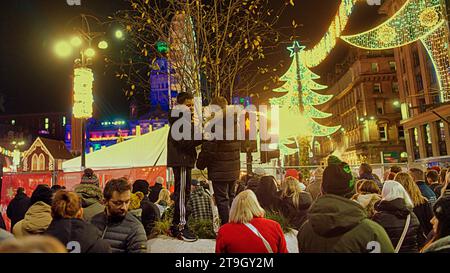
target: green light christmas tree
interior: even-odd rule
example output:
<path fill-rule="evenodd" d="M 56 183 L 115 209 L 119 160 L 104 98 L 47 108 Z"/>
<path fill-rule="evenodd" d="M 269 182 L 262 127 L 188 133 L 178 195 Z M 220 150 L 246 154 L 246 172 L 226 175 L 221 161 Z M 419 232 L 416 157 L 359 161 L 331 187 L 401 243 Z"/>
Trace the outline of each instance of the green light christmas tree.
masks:
<path fill-rule="evenodd" d="M 288 70 L 280 79 L 285 82 L 281 87 L 273 90 L 274 92 L 287 93 L 284 96 L 270 99 L 270 104 L 279 106 L 279 114 L 280 122 L 279 126 L 280 152 L 284 155 L 291 155 L 298 152 L 300 165 L 308 165 L 309 161 L 309 150 L 310 146 L 308 140 L 314 137 L 321 137 L 331 135 L 340 129 L 340 126 L 329 127 L 320 124 L 313 119 L 326 119 L 332 115 L 321 111 L 314 107 L 323 104 L 329 101 L 334 96 L 330 95 L 322 95 L 313 91 L 326 89 L 328 87 L 313 81 L 321 78 L 309 69 L 305 64 L 303 55 L 305 47 L 295 41 L 293 45 L 288 48 L 293 58 L 293 62 Z M 291 148 L 295 142 L 301 150 Z M 300 137 L 300 141 L 296 140 Z"/>

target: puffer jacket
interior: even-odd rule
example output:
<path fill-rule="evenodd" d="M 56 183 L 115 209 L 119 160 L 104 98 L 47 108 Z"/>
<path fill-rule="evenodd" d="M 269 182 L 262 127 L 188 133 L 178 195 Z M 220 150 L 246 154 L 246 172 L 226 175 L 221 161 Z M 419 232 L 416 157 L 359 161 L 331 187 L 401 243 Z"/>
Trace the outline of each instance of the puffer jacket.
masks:
<path fill-rule="evenodd" d="M 51 211 L 51 206 L 41 201 L 38 201 L 29 208 L 26 213 L 24 219 L 18 222 L 13 228 L 13 234 L 17 237 L 24 237 L 22 236 L 41 234 L 45 232 L 50 224 L 52 220 Z"/>
<path fill-rule="evenodd" d="M 226 116 L 223 117 L 223 140 L 219 140 L 205 141 L 202 146 L 202 149 L 199 155 L 196 167 L 201 170 L 207 168 L 208 172 L 208 178 L 213 182 L 234 182 L 239 179 L 240 173 L 240 155 L 241 141 L 237 141 L 237 129 L 236 118 L 234 125 L 234 140 L 226 140 L 227 134 L 226 129 Z"/>
<path fill-rule="evenodd" d="M 306 192 L 301 192 L 300 195 L 298 209 L 294 204 L 293 199 L 289 197 L 285 197 L 280 201 L 281 212 L 283 216 L 287 218 L 290 224 L 294 229 L 298 230 L 303 224 L 307 219 L 307 213 L 312 203 L 312 195 Z"/>
<path fill-rule="evenodd" d="M 95 226 L 80 219 L 72 218 L 70 219 L 54 219 L 44 234 L 52 236 L 58 239 L 63 245 L 67 246 L 70 252 L 70 249 L 68 243 L 72 241 L 78 242 L 80 245 L 79 253 L 111 253 L 111 249 L 109 245 L 106 241 L 101 239 L 101 235 L 99 230 Z"/>
<path fill-rule="evenodd" d="M 129 213 L 119 222 L 114 222 L 110 219 L 109 219 L 105 213 L 101 213 L 96 215 L 91 219 L 91 223 L 99 229 L 102 235 L 101 238 L 108 242 L 113 253 L 147 253 L 147 239 L 144 228 L 141 223 L 136 217 Z"/>
<path fill-rule="evenodd" d="M 8 217 L 11 221 L 11 229 L 18 222 L 23 219 L 27 210 L 29 209 L 30 199 L 27 195 L 23 193 L 19 193 L 12 199 L 7 208 L 7 215 Z"/>
<path fill-rule="evenodd" d="M 399 252 L 402 253 L 411 253 L 418 252 L 421 245 L 424 243 L 425 239 L 421 230 L 419 221 L 415 214 L 411 210 L 407 208 L 404 199 L 399 198 L 391 201 L 386 201 L 382 200 L 375 205 L 375 210 L 377 211 L 371 219 L 380 224 L 386 231 L 394 247 L 396 247 L 403 232 L 408 214 L 411 214 L 411 220 L 405 237 Z"/>
<path fill-rule="evenodd" d="M 384 229 L 378 224 L 368 218 L 363 208 L 357 202 L 335 195 L 327 194 L 318 198 L 313 204 L 308 213 L 308 219 L 300 229 L 297 238 L 300 253 L 366 253 L 374 251 L 384 253 L 393 253 L 394 249 L 390 240 Z"/>
<path fill-rule="evenodd" d="M 86 221 L 90 221 L 92 217 L 104 211 L 105 210 L 105 206 L 101 204 L 103 198 L 103 194 L 101 189 L 97 186 L 93 184 L 80 184 L 75 186 L 74 191 L 81 198 L 83 210 L 83 219 Z"/>

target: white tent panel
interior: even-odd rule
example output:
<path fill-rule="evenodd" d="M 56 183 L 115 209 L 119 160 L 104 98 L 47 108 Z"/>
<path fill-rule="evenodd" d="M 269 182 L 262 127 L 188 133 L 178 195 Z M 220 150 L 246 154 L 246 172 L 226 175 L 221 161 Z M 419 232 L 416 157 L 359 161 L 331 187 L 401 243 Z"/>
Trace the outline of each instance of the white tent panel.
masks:
<path fill-rule="evenodd" d="M 167 162 L 167 138 L 169 131 L 169 127 L 165 125 L 165 127 L 127 141 L 122 142 L 86 155 L 86 167 L 94 169 L 112 169 L 138 167 L 166 166 Z M 74 171 L 80 171 L 81 161 L 81 157 L 77 157 L 63 163 L 63 170 L 67 172 Z"/>

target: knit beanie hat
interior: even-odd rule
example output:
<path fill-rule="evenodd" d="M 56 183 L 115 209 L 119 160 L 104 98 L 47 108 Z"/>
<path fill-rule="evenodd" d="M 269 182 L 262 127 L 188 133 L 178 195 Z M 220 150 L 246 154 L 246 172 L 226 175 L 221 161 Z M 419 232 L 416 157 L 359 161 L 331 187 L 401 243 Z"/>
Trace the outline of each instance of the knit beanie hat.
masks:
<path fill-rule="evenodd" d="M 37 202 L 41 201 L 51 206 L 52 204 L 52 199 L 53 193 L 51 189 L 48 185 L 43 184 L 39 184 L 33 192 L 30 198 L 30 206 L 31 206 Z"/>
<path fill-rule="evenodd" d="M 132 192 L 134 193 L 138 192 L 142 192 L 144 195 L 148 195 L 149 191 L 149 183 L 147 181 L 143 180 L 137 180 L 133 183 L 132 188 Z"/>
<path fill-rule="evenodd" d="M 88 168 L 84 170 L 84 173 L 81 179 L 81 184 L 93 184 L 97 186 L 99 186 L 99 181 L 98 177 L 94 174 L 93 170 L 89 168 Z"/>
<path fill-rule="evenodd" d="M 347 197 L 352 196 L 355 190 L 354 187 L 356 181 L 352 174 L 351 170 L 348 164 L 342 161 L 338 158 L 333 156 L 328 159 L 328 165 L 325 169 L 323 174 L 322 191 L 325 194 L 333 194 L 338 195 L 343 197 Z"/>

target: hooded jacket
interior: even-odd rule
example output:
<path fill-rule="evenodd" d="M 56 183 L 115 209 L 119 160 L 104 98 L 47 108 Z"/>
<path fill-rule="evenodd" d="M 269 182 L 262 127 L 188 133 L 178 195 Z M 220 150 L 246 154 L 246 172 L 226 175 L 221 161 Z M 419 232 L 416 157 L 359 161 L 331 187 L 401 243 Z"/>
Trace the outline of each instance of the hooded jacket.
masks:
<path fill-rule="evenodd" d="M 93 184 L 80 184 L 76 186 L 74 190 L 81 199 L 83 210 L 83 220 L 89 221 L 94 216 L 104 211 L 105 206 L 100 203 L 103 198 L 103 194 L 100 188 Z"/>
<path fill-rule="evenodd" d="M 424 253 L 450 253 L 450 236 L 446 236 L 434 242 L 428 247 L 425 249 Z"/>
<path fill-rule="evenodd" d="M 300 253 L 367 253 L 372 251 L 384 253 L 390 253 L 394 252 L 392 244 L 385 230 L 378 224 L 367 218 L 367 216 L 363 208 L 357 202 L 335 195 L 327 194 L 318 198 L 313 204 L 308 213 L 308 219 L 300 229 L 297 238 Z"/>
<path fill-rule="evenodd" d="M 91 224 L 87 223 L 80 219 L 73 218 L 69 219 L 56 219 L 52 221 L 46 232 L 46 234 L 54 237 L 58 239 L 63 245 L 68 246 L 68 242 L 75 241 L 79 243 L 81 248 L 79 253 L 111 253 L 111 249 L 108 243 L 102 239 L 100 232 L 96 227 Z"/>
<path fill-rule="evenodd" d="M 399 198 L 391 201 L 381 201 L 375 205 L 376 212 L 372 219 L 383 227 L 386 231 L 394 247 L 396 247 L 403 232 L 406 223 L 406 219 L 409 214 L 411 214 L 411 220 L 405 237 L 399 252 L 402 253 L 413 253 L 419 251 L 419 246 L 425 242 L 425 239 L 421 230 L 419 221 L 416 216 L 411 210 L 407 208 L 404 199 Z"/>
<path fill-rule="evenodd" d="M 113 253 L 146 253 L 147 249 L 147 239 L 144 228 L 141 223 L 136 217 L 129 213 L 128 212 L 121 221 L 114 222 L 107 217 L 106 213 L 102 213 L 95 215 L 90 222 L 99 229 L 102 235 L 101 238 L 108 242 Z"/>
<path fill-rule="evenodd" d="M 51 211 L 51 206 L 41 201 L 38 201 L 28 209 L 23 220 L 19 221 L 13 228 L 13 233 L 16 237 L 20 237 L 28 235 L 32 235 L 41 234 L 45 232 L 50 224 L 52 220 Z"/>
<path fill-rule="evenodd" d="M 19 193 L 12 199 L 7 208 L 7 215 L 8 217 L 11 221 L 11 228 L 13 228 L 16 223 L 23 219 L 24 219 L 25 214 L 29 207 L 30 202 L 30 198 L 24 193 Z"/>

